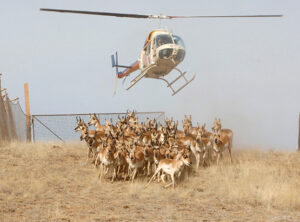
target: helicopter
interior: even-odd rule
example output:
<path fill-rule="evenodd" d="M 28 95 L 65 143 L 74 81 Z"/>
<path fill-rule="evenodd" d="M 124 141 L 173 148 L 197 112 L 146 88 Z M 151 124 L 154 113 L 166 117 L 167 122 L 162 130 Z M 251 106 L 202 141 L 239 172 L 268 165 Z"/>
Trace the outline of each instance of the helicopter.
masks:
<path fill-rule="evenodd" d="M 116 93 L 117 85 L 117 80 L 128 76 L 135 71 L 140 70 L 140 74 L 135 77 L 130 83 L 127 91 L 143 78 L 151 78 L 161 80 L 167 83 L 167 85 L 172 91 L 172 97 L 180 91 L 195 79 L 195 74 L 188 80 L 185 76 L 186 72 L 183 72 L 176 67 L 184 60 L 186 52 L 183 40 L 177 35 L 175 35 L 169 31 L 162 29 L 158 29 L 150 32 L 147 37 L 144 45 L 141 51 L 137 61 L 130 65 L 118 65 L 118 54 L 116 51 L 115 55 L 111 55 L 112 68 L 116 68 L 116 78 L 114 94 Z M 93 15 L 110 16 L 131 18 L 156 19 L 170 19 L 193 18 L 247 18 L 270 17 L 281 17 L 284 15 L 224 15 L 216 16 L 212 15 L 188 16 L 184 16 L 154 15 L 130 14 L 106 12 L 85 11 L 41 8 L 41 11 L 68 13 L 86 14 Z M 179 75 L 174 80 L 170 82 L 163 77 L 167 75 L 174 70 L 178 71 Z M 182 78 L 184 79 L 185 83 L 177 89 L 173 89 L 173 84 Z M 126 68 L 120 72 L 119 68 Z"/>

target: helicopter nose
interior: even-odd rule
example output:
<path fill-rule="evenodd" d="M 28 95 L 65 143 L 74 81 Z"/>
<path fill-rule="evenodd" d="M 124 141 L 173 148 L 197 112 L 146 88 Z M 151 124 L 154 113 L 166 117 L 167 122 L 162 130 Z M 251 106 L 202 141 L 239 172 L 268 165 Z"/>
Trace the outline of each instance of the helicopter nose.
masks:
<path fill-rule="evenodd" d="M 174 58 L 175 61 L 180 62 L 184 60 L 185 54 L 185 50 L 181 49 L 177 50 L 177 51 Z"/>
<path fill-rule="evenodd" d="M 159 52 L 159 58 L 162 59 L 167 59 L 172 55 L 173 51 L 173 49 L 171 48 L 164 48 L 166 49 L 161 49 Z"/>

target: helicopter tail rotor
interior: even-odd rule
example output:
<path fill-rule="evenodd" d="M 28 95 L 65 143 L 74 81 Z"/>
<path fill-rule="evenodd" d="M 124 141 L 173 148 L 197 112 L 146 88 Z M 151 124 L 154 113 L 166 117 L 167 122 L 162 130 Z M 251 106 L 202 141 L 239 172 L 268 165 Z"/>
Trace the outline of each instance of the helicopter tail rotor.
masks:
<path fill-rule="evenodd" d="M 116 57 L 116 61 L 114 55 L 111 55 L 112 68 L 113 67 L 117 68 L 116 69 L 116 76 L 115 80 L 114 93 L 113 95 L 115 95 L 117 90 L 118 82 L 118 54 L 117 51 L 115 55 Z"/>
<path fill-rule="evenodd" d="M 136 71 L 139 67 L 139 62 L 137 61 L 133 63 L 133 64 L 129 66 L 123 65 L 119 65 L 118 62 L 118 54 L 116 51 L 116 54 L 111 56 L 112 67 L 115 67 L 116 69 L 116 76 L 115 85 L 114 96 L 116 93 L 118 81 L 119 77 L 120 78 L 126 77 L 125 78 L 123 81 L 123 85 L 128 75 L 132 72 Z M 119 66 L 120 68 L 124 68 L 126 69 L 120 72 L 118 70 Z"/>

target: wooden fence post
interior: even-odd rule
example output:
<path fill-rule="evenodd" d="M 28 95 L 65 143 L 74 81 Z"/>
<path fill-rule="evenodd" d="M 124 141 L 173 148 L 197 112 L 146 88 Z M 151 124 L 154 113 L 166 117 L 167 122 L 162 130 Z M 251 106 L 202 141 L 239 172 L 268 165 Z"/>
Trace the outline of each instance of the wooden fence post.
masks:
<path fill-rule="evenodd" d="M 298 151 L 300 151 L 300 113 L 299 115 L 299 120 L 298 133 Z"/>
<path fill-rule="evenodd" d="M 24 86 L 25 103 L 26 118 L 27 134 L 27 142 L 31 142 L 31 120 L 30 109 L 29 98 L 29 94 L 28 83 L 25 83 Z"/>

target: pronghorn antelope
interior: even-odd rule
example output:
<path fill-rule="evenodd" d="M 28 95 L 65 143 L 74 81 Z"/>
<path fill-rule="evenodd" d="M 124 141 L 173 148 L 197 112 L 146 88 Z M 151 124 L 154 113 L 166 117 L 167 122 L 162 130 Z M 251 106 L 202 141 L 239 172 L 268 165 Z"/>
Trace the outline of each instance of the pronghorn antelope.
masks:
<path fill-rule="evenodd" d="M 161 171 L 164 171 L 162 172 L 171 176 L 171 178 L 172 182 L 169 184 L 164 187 L 166 188 L 170 186 L 173 185 L 173 190 L 175 187 L 175 174 L 181 173 L 185 165 L 186 166 L 190 167 L 191 163 L 190 159 L 185 156 L 183 151 L 176 156 L 176 159 L 163 159 L 159 162 L 158 167 L 155 172 L 146 186 L 148 186 L 152 181 L 157 174 Z M 164 174 L 162 174 L 162 178 L 163 182 L 165 182 L 164 178 L 165 178 Z"/>
<path fill-rule="evenodd" d="M 209 137 L 206 136 L 204 131 L 199 130 L 196 139 L 196 150 L 202 154 L 201 158 L 203 162 L 202 163 L 203 167 L 205 164 L 209 165 L 211 160 L 212 141 Z M 199 166 L 201 159 L 198 163 L 197 161 L 197 169 Z"/>
<path fill-rule="evenodd" d="M 210 139 L 212 142 L 213 138 L 213 133 L 210 132 L 205 129 L 206 125 L 207 124 L 205 124 L 201 126 L 198 122 L 198 130 L 197 135 L 199 131 L 200 132 L 203 138 L 204 137 Z"/>
<path fill-rule="evenodd" d="M 191 126 L 192 122 L 192 118 L 191 114 L 189 118 L 186 114 L 185 117 L 183 121 L 183 124 L 190 124 Z"/>
<path fill-rule="evenodd" d="M 123 172 L 124 174 L 124 180 L 126 180 L 128 171 L 128 165 L 126 161 L 126 154 L 123 148 L 126 145 L 124 144 L 119 144 L 121 145 L 117 146 L 116 152 L 114 154 L 114 170 L 112 178 L 112 181 L 119 176 L 120 172 Z"/>
<path fill-rule="evenodd" d="M 151 172 L 152 166 L 154 163 L 154 152 L 152 146 L 150 146 L 147 144 L 144 148 L 144 153 L 145 167 L 147 167 L 147 176 L 150 176 Z"/>
<path fill-rule="evenodd" d="M 114 146 L 113 144 L 109 144 L 105 149 L 103 146 L 102 150 L 101 148 L 97 157 L 97 163 L 99 159 L 100 161 L 100 167 L 98 177 L 100 178 L 100 182 L 104 171 L 104 176 L 106 175 L 110 167 L 113 166 L 114 162 Z"/>
<path fill-rule="evenodd" d="M 214 121 L 212 129 L 214 133 L 217 133 L 218 130 L 221 129 L 221 122 L 220 118 L 215 118 L 215 121 Z"/>
<path fill-rule="evenodd" d="M 160 147 L 158 146 L 154 146 L 153 149 L 153 154 L 154 164 L 155 172 L 157 168 L 160 161 L 160 160 L 164 158 L 164 155 L 162 154 L 161 153 Z M 158 175 L 158 183 L 160 179 L 160 175 Z"/>
<path fill-rule="evenodd" d="M 218 131 L 214 136 L 213 145 L 213 149 L 215 153 L 216 151 L 217 157 L 217 165 L 219 165 L 219 159 L 223 156 L 222 154 L 225 149 L 228 149 L 231 161 L 232 164 L 231 146 L 230 137 L 225 134 Z"/>
<path fill-rule="evenodd" d="M 104 132 L 105 130 L 105 126 L 100 124 L 100 120 L 97 118 L 96 114 L 90 114 L 90 119 L 88 123 L 89 127 L 90 126 L 94 125 L 96 129 L 96 131 L 100 132 Z"/>
<path fill-rule="evenodd" d="M 137 176 L 143 176 L 144 175 L 151 176 L 149 183 L 156 178 L 159 183 L 161 179 L 165 184 L 166 180 L 173 181 L 165 187 L 175 185 L 176 177 L 184 179 L 181 175 L 186 170 L 192 170 L 183 166 L 191 165 L 190 156 L 191 151 L 196 159 L 196 167 L 203 166 L 208 166 L 213 162 L 211 156 L 213 151 L 217 158 L 216 163 L 218 164 L 224 150 L 228 149 L 232 161 L 231 151 L 233 134 L 231 130 L 222 128 L 220 119 L 215 119 L 213 128 L 214 134 L 207 131 L 204 125 L 197 124 L 197 127 L 192 127 L 192 118 L 185 115 L 183 123 L 184 131 L 178 130 L 178 121 L 171 119 L 165 119 L 165 124 L 163 125 L 154 119 L 152 120 L 148 118 L 146 122 L 139 123 L 134 111 L 125 116 L 119 117 L 115 123 L 111 119 L 105 121 L 105 124 L 101 125 L 99 120 L 95 114 L 90 114 L 89 126 L 94 125 L 97 130 L 89 130 L 88 127 L 81 118 L 76 118 L 78 126 L 74 129 L 81 132 L 80 140 L 86 140 L 88 147 L 87 161 L 93 155 L 95 167 L 100 163 L 99 173 L 100 181 L 110 172 L 112 176 L 111 181 L 123 178 L 125 181 L 129 176 L 132 184 Z"/>
<path fill-rule="evenodd" d="M 77 127 L 76 126 L 75 131 L 81 131 L 78 129 L 82 126 L 83 126 L 88 129 L 87 125 L 85 124 L 84 120 L 83 120 L 79 117 L 80 118 L 76 117 Z M 88 130 L 88 136 L 90 137 L 94 137 L 96 135 L 96 131 L 94 130 Z M 81 140 L 83 139 L 81 138 L 80 138 Z"/>
<path fill-rule="evenodd" d="M 197 133 L 198 128 L 197 127 L 193 127 L 192 124 L 191 114 L 189 119 L 186 114 L 185 117 L 184 121 L 182 121 L 183 129 L 183 131 L 185 135 L 189 134 L 196 135 Z"/>
<path fill-rule="evenodd" d="M 214 124 L 212 128 L 212 129 L 215 134 L 219 132 L 219 133 L 227 135 L 229 138 L 230 146 L 230 150 L 232 147 L 233 135 L 233 131 L 230 129 L 222 129 L 222 126 L 220 118 L 215 118 Z"/>
<path fill-rule="evenodd" d="M 73 130 L 78 131 L 82 132 L 81 133 L 80 140 L 85 140 L 88 146 L 87 158 L 87 162 L 89 159 L 91 154 L 92 154 L 93 162 L 95 161 L 97 153 L 97 148 L 99 144 L 99 143 L 93 135 L 92 138 L 89 134 L 88 128 L 84 122 L 83 120 L 79 119 L 77 121 L 78 126 Z"/>
<path fill-rule="evenodd" d="M 186 136 L 179 138 L 178 139 L 178 143 L 180 146 L 184 146 L 190 148 L 190 149 L 194 155 L 196 160 L 196 164 L 197 168 L 199 167 L 201 159 L 203 153 L 203 149 L 202 148 L 196 141 L 196 137 L 194 135 L 188 134 Z"/>
<path fill-rule="evenodd" d="M 127 155 L 126 159 L 128 163 L 129 167 L 129 168 L 132 172 L 131 178 L 132 182 L 133 183 L 136 176 L 139 170 L 144 168 L 144 154 L 140 146 L 133 145 L 133 146 L 128 149 L 127 150 Z"/>

